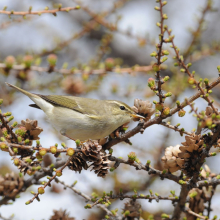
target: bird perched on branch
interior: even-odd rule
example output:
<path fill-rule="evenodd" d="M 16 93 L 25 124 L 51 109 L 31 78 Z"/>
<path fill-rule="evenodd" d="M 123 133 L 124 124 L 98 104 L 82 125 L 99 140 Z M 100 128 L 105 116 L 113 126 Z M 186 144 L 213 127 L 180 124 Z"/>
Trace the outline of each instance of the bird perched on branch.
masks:
<path fill-rule="evenodd" d="M 139 115 L 130 107 L 126 104 L 120 101 L 110 100 L 100 100 L 78 97 L 72 96 L 50 95 L 43 95 L 31 93 L 8 83 L 5 83 L 9 86 L 21 92 L 30 98 L 35 104 L 32 104 L 29 106 L 43 110 L 46 115 L 53 126 L 63 135 L 69 138 L 74 140 L 79 139 L 80 141 L 84 141 L 90 139 L 96 140 L 104 138 L 110 134 L 119 127 L 126 123 L 130 122 L 133 119 L 140 119 L 145 117 Z"/>

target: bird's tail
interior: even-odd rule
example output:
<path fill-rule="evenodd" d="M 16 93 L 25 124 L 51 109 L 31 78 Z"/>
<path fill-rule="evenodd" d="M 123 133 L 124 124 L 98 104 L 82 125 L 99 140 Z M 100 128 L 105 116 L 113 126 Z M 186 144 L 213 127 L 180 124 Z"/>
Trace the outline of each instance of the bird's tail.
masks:
<path fill-rule="evenodd" d="M 38 96 L 27 91 L 13 85 L 6 82 L 5 81 L 6 85 L 7 85 L 21 92 L 30 98 L 37 97 L 38 97 Z"/>

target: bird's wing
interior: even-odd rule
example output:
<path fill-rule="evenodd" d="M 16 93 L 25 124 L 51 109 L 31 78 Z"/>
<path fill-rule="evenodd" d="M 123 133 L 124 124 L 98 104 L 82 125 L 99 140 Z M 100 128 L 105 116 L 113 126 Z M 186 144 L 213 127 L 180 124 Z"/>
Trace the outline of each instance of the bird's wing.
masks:
<path fill-rule="evenodd" d="M 91 103 L 91 100 L 87 98 L 66 96 L 54 95 L 40 95 L 36 94 L 46 101 L 52 104 L 53 105 L 68 108 L 76 111 L 82 114 L 86 114 L 91 117 L 92 117 L 98 114 L 99 113 L 95 111 L 93 107 L 94 102 L 103 102 L 100 100 L 94 100 L 93 98 L 93 104 L 89 104 Z M 85 101 L 82 101 L 83 100 Z"/>

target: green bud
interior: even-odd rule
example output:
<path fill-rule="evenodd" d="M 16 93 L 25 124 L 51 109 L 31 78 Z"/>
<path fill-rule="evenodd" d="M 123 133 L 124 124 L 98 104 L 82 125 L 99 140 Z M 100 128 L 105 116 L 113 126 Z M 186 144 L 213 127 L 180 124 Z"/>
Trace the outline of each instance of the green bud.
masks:
<path fill-rule="evenodd" d="M 47 152 L 45 148 L 42 148 L 39 152 L 40 155 L 42 156 L 46 155 Z"/>
<path fill-rule="evenodd" d="M 67 150 L 67 154 L 68 156 L 72 156 L 75 152 L 73 148 L 68 148 Z"/>
<path fill-rule="evenodd" d="M 168 19 L 168 18 L 167 14 L 163 14 L 163 19 Z"/>
<path fill-rule="evenodd" d="M 152 57 L 156 57 L 157 55 L 157 53 L 155 51 L 151 53 L 150 56 Z"/>
<path fill-rule="evenodd" d="M 155 24 L 159 27 L 161 27 L 161 23 L 159 22 L 158 22 Z"/>
<path fill-rule="evenodd" d="M 170 77 L 169 76 L 165 76 L 163 79 L 164 82 L 168 81 Z"/>
<path fill-rule="evenodd" d="M 162 54 L 165 55 L 169 55 L 169 51 L 167 50 L 162 50 Z"/>
<path fill-rule="evenodd" d="M 188 68 L 192 66 L 192 63 L 188 63 L 187 66 Z"/>
<path fill-rule="evenodd" d="M 137 157 L 135 152 L 130 152 L 128 155 L 128 160 L 131 164 L 132 163 L 136 160 Z"/>
<path fill-rule="evenodd" d="M 161 213 L 161 218 L 168 218 L 169 219 L 170 218 L 169 215 L 168 215 L 164 213 L 162 215 Z"/>
<path fill-rule="evenodd" d="M 15 121 L 13 124 L 12 124 L 13 129 L 14 128 L 19 124 Z"/>
<path fill-rule="evenodd" d="M 149 78 L 148 81 L 148 85 L 151 89 L 152 88 L 155 86 L 155 80 L 153 78 Z"/>
<path fill-rule="evenodd" d="M 64 149 L 66 146 L 67 145 L 63 142 L 62 141 L 61 145 Z"/>
<path fill-rule="evenodd" d="M 170 108 L 169 107 L 165 107 L 163 111 L 164 116 L 165 115 L 169 115 L 170 113 Z"/>
<path fill-rule="evenodd" d="M 77 146 L 80 146 L 80 142 L 81 143 L 79 139 L 78 138 L 75 142 Z"/>
<path fill-rule="evenodd" d="M 40 194 L 44 194 L 45 192 L 44 187 L 39 187 L 38 190 L 39 195 Z"/>
<path fill-rule="evenodd" d="M 173 93 L 169 92 L 165 94 L 165 97 L 169 97 L 173 95 L 171 94 Z"/>
<path fill-rule="evenodd" d="M 18 152 L 18 148 L 14 147 L 13 147 L 13 151 L 16 155 Z"/>
<path fill-rule="evenodd" d="M 24 142 L 26 143 L 24 144 L 29 144 L 30 142 L 29 138 L 28 140 L 27 138 Z"/>
<path fill-rule="evenodd" d="M 47 60 L 49 64 L 51 67 L 55 67 L 55 66 L 57 62 L 57 56 L 54 54 L 50 54 L 47 58 Z"/>
<path fill-rule="evenodd" d="M 185 112 L 182 108 L 178 113 L 179 118 L 180 117 L 183 117 L 185 115 L 186 111 Z"/>
<path fill-rule="evenodd" d="M 28 201 L 24 204 L 27 205 L 31 204 L 30 203 L 30 201 Z"/>
<path fill-rule="evenodd" d="M 164 106 L 163 105 L 163 104 L 158 103 L 157 102 L 155 106 L 156 110 L 162 111 Z"/>
<path fill-rule="evenodd" d="M 7 56 L 4 63 L 5 63 L 6 67 L 6 68 L 11 69 L 15 63 L 16 61 L 14 57 L 12 56 Z"/>
<path fill-rule="evenodd" d="M 195 79 L 193 77 L 189 77 L 188 79 L 188 83 L 192 85 L 196 83 Z"/>
<path fill-rule="evenodd" d="M 162 63 L 166 61 L 168 58 L 169 57 L 163 57 L 161 60 Z"/>
<path fill-rule="evenodd" d="M 128 210 L 127 209 L 124 213 L 124 216 L 129 216 L 130 215 L 130 211 Z"/>

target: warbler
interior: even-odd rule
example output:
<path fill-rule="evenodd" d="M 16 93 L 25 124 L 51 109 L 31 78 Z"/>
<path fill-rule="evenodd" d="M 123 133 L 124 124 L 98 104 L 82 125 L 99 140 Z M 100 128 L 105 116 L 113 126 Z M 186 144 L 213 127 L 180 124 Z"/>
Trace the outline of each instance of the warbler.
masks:
<path fill-rule="evenodd" d="M 52 95 L 43 95 L 31 93 L 8 83 L 5 83 L 9 86 L 21 92 L 30 98 L 35 104 L 32 104 L 29 106 L 43 110 L 53 127 L 57 130 L 63 135 L 69 138 L 74 140 L 78 139 L 81 141 L 85 141 L 89 139 L 98 140 L 104 138 L 110 134 L 119 127 L 129 122 L 133 119 L 142 118 L 144 119 L 144 117 L 136 113 L 126 104 L 120 101 L 110 100 L 101 100 L 79 97 L 72 96 Z"/>

